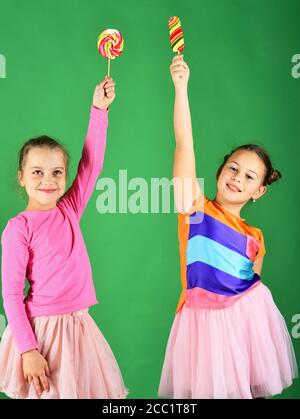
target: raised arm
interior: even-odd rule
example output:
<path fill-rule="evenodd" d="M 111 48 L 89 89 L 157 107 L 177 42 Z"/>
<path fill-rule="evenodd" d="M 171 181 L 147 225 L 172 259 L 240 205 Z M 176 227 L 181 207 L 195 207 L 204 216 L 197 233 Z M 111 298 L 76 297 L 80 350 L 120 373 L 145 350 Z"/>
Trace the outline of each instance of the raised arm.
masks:
<path fill-rule="evenodd" d="M 90 110 L 90 116 L 87 134 L 84 144 L 81 159 L 78 165 L 77 173 L 72 185 L 64 195 L 60 199 L 61 203 L 72 207 L 76 214 L 79 221 L 91 196 L 97 179 L 102 170 L 106 145 L 106 139 L 108 123 L 108 107 L 113 101 L 115 97 L 115 82 L 110 78 L 107 78 L 97 85 L 94 92 L 93 103 Z"/>
<path fill-rule="evenodd" d="M 173 173 L 174 179 L 174 195 L 176 211 L 183 213 L 189 210 L 194 202 L 202 193 L 196 178 L 196 169 L 191 119 L 188 96 L 188 88 L 189 70 L 188 65 L 184 62 L 183 55 L 174 56 L 170 69 L 171 74 L 175 89 L 174 118 L 174 131 L 176 143 L 175 149 Z"/>

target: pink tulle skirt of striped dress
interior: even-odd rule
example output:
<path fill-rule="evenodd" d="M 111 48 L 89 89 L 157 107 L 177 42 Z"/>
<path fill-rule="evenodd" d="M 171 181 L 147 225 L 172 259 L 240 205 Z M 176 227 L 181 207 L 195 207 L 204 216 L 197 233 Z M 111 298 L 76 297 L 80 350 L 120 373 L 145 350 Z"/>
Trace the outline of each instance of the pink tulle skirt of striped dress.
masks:
<path fill-rule="evenodd" d="M 50 387 L 49 392 L 43 391 L 41 396 L 37 397 L 33 382 L 29 383 L 23 378 L 22 358 L 19 354 L 9 326 L 5 329 L 0 346 L 0 391 L 12 398 L 31 399 L 41 398 L 60 399 L 125 399 L 129 391 L 125 387 L 119 367 L 111 349 L 98 327 L 86 308 L 72 313 L 46 316 L 31 317 L 30 321 L 37 340 L 40 352 L 47 361 L 50 372 L 48 379 Z"/>
<path fill-rule="evenodd" d="M 262 398 L 281 393 L 283 389 L 291 385 L 294 378 L 298 377 L 297 364 L 290 336 L 283 317 L 274 302 L 270 290 L 261 282 L 257 287 L 237 300 L 232 306 L 220 309 L 192 308 L 184 305 L 176 315 L 172 326 L 167 346 L 158 393 L 159 397 L 187 399 L 243 399 Z"/>

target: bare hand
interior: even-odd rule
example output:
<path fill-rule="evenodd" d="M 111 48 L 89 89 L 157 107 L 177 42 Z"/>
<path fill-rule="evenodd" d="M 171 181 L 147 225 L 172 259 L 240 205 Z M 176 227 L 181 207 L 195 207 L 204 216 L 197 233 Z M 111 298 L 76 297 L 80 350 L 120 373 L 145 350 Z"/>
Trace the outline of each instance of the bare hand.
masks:
<path fill-rule="evenodd" d="M 175 56 L 174 55 L 172 62 L 170 66 L 170 70 L 172 78 L 175 88 L 182 88 L 180 87 L 186 88 L 187 86 L 190 74 L 189 68 L 186 62 L 184 61 L 183 54 L 179 54 Z"/>
<path fill-rule="evenodd" d="M 98 108 L 105 110 L 109 108 L 108 107 L 114 100 L 116 95 L 115 94 L 115 84 L 114 80 L 110 77 L 106 76 L 104 80 L 97 84 L 94 92 L 93 101 L 93 105 Z"/>
<path fill-rule="evenodd" d="M 23 367 L 23 371 L 24 379 L 30 383 L 33 381 L 35 389 L 37 396 L 41 395 L 43 391 L 49 391 L 49 383 L 46 375 L 50 376 L 50 373 L 47 361 L 45 359 L 38 350 L 32 350 L 22 354 Z"/>

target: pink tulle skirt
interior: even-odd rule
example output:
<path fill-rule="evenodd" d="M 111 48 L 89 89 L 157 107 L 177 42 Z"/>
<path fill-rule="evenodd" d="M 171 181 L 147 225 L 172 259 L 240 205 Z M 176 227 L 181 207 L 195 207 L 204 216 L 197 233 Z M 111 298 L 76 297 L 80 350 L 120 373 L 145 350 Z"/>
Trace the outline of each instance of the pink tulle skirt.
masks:
<path fill-rule="evenodd" d="M 176 315 L 171 330 L 166 351 L 158 393 L 159 397 L 189 399 L 198 399 L 202 398 L 211 399 L 249 399 L 270 396 L 281 393 L 283 389 L 291 385 L 293 378 L 298 377 L 297 364 L 290 336 L 283 318 L 274 302 L 270 291 L 262 282 L 250 292 L 243 296 L 230 307 L 219 309 L 192 308 L 184 306 Z"/>
<path fill-rule="evenodd" d="M 37 340 L 40 352 L 47 361 L 50 372 L 48 379 L 50 387 L 49 393 L 44 391 L 40 397 L 36 395 L 33 381 L 30 385 L 23 377 L 22 358 L 19 354 L 9 326 L 5 329 L 0 346 L 0 391 L 12 398 L 33 399 L 39 398 L 43 399 L 49 398 L 54 399 L 123 399 L 129 394 L 125 386 L 116 360 L 109 345 L 86 308 L 69 314 L 31 317 L 30 321 Z"/>

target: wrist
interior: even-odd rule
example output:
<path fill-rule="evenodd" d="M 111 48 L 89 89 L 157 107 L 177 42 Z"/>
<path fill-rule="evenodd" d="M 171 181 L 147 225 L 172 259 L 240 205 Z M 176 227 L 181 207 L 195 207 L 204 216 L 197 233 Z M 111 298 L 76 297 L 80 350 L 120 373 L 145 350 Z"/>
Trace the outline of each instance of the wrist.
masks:
<path fill-rule="evenodd" d="M 175 94 L 178 95 L 187 95 L 188 91 L 187 84 L 185 85 L 175 86 Z"/>
<path fill-rule="evenodd" d="M 94 105 L 91 105 L 97 109 L 102 110 L 108 110 L 108 107 L 103 106 L 99 105 L 92 104 Z"/>
<path fill-rule="evenodd" d="M 27 351 L 21 354 L 22 357 L 24 358 L 24 357 L 32 355 L 34 353 L 38 352 L 38 351 L 37 349 L 33 349 L 28 351 Z"/>

